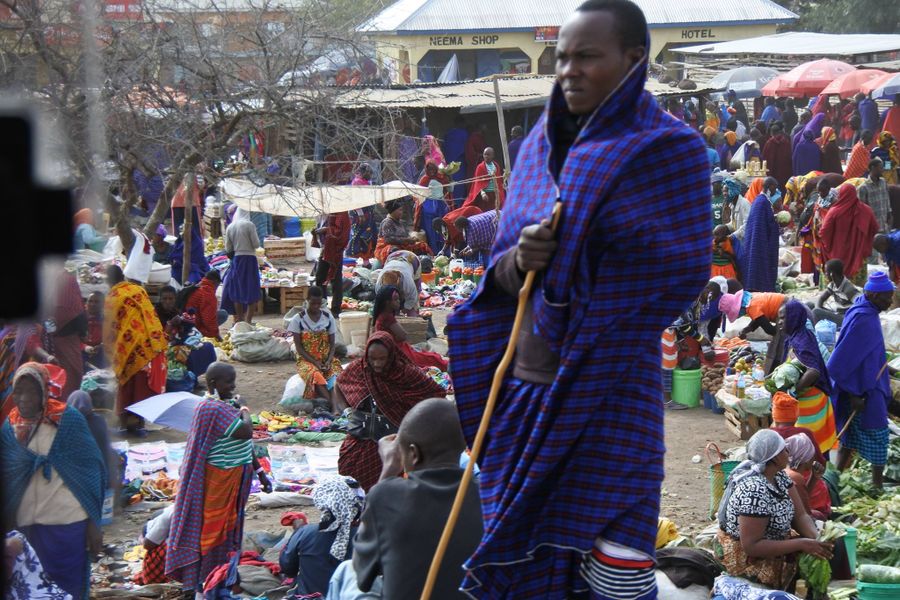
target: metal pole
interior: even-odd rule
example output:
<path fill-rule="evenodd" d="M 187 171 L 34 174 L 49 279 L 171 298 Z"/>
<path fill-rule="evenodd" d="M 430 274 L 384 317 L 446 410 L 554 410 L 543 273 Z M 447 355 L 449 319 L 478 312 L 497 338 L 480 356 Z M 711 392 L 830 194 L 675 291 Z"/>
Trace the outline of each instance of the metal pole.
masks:
<path fill-rule="evenodd" d="M 504 184 L 508 179 L 511 169 L 510 157 L 508 145 L 506 128 L 499 87 L 499 78 L 494 75 L 493 80 L 495 102 L 502 149 L 504 161 Z M 499 208 L 499 191 L 495 197 L 495 208 Z"/>

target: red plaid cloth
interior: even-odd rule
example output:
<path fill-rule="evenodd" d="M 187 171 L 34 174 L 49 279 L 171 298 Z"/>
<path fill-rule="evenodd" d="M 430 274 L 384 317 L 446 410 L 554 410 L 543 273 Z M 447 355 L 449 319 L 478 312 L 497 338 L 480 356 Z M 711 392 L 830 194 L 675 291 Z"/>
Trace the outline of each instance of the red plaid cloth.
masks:
<path fill-rule="evenodd" d="M 143 562 L 143 570 L 133 576 L 134 583 L 138 585 L 146 585 L 156 583 L 165 583 L 171 580 L 165 576 L 165 566 L 166 544 L 164 543 L 159 546 L 147 552 Z"/>

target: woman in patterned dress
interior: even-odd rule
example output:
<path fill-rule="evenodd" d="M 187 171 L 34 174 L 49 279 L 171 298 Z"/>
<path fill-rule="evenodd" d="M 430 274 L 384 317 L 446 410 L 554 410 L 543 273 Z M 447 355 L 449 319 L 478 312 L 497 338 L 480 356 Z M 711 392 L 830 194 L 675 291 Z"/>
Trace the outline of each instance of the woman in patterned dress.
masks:
<path fill-rule="evenodd" d="M 791 480 L 784 472 L 789 459 L 785 441 L 777 432 L 766 429 L 755 433 L 747 443 L 747 459 L 734 469 L 721 502 L 718 515 L 719 527 L 715 543 L 715 553 L 729 575 L 746 579 L 772 589 L 785 590 L 793 581 L 796 570 L 795 554 L 803 552 L 827 559 L 831 559 L 833 544 L 816 541 L 817 533 L 815 524 L 804 508 L 801 500 Z"/>

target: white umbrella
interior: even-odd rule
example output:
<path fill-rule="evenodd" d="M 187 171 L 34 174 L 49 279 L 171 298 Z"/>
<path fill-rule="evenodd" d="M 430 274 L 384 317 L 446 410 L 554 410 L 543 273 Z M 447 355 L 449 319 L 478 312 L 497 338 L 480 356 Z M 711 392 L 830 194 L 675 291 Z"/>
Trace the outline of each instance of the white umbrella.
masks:
<path fill-rule="evenodd" d="M 126 410 L 138 415 L 150 422 L 185 432 L 189 432 L 194 413 L 202 398 L 187 392 L 175 392 L 156 395 L 127 407 Z"/>
<path fill-rule="evenodd" d="M 288 217 L 303 216 L 315 216 L 358 209 L 383 203 L 389 200 L 410 196 L 421 200 L 428 196 L 429 188 L 401 181 L 393 181 L 380 185 L 362 186 L 340 185 L 307 185 L 296 187 L 285 187 L 268 184 L 260 187 L 246 179 L 229 178 L 222 181 L 220 187 L 224 200 L 232 202 L 244 210 Z"/>
<path fill-rule="evenodd" d="M 718 74 L 705 85 L 717 89 L 733 90 L 739 99 L 760 97 L 762 89 L 766 84 L 778 76 L 778 72 L 774 69 L 763 67 L 748 66 L 728 70 Z M 724 97 L 724 92 L 716 95 Z"/>

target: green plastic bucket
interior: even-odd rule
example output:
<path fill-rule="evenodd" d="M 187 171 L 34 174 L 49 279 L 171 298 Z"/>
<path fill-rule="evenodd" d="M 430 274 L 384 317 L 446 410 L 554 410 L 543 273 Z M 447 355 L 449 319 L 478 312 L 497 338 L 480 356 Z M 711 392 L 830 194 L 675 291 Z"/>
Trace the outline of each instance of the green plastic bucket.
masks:
<path fill-rule="evenodd" d="M 683 370 L 677 368 L 673 370 L 672 393 L 672 399 L 677 403 L 691 408 L 700 406 L 702 375 L 701 369 Z"/>
<path fill-rule="evenodd" d="M 848 560 L 851 577 L 855 577 L 857 566 L 856 562 L 857 558 L 856 554 L 857 530 L 856 528 L 847 526 L 846 529 L 846 533 L 843 538 Z"/>
<path fill-rule="evenodd" d="M 900 584 L 890 583 L 892 584 L 885 584 L 861 582 L 857 582 L 858 600 L 895 600 L 900 597 Z"/>

